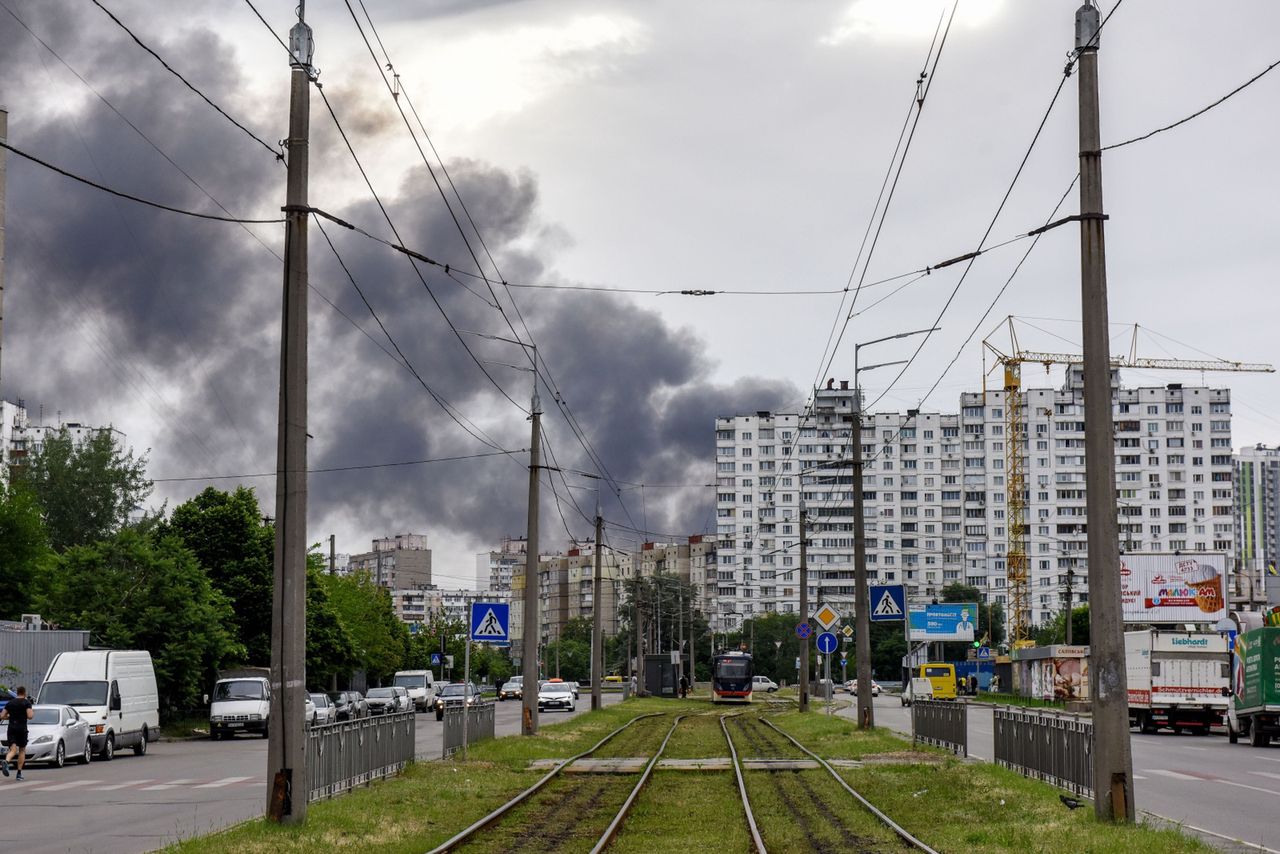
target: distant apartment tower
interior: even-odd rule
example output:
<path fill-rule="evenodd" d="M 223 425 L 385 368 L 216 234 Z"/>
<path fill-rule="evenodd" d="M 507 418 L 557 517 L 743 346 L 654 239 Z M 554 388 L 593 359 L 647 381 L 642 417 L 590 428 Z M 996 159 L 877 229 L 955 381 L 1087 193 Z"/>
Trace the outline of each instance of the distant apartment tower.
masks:
<path fill-rule="evenodd" d="M 1242 597 L 1249 604 L 1280 603 L 1280 570 L 1280 448 L 1259 444 L 1253 447 L 1240 449 L 1234 459 L 1236 557 Z"/>
<path fill-rule="evenodd" d="M 76 448 L 104 432 L 113 432 L 123 437 L 121 433 L 109 427 L 91 427 L 74 421 L 55 425 L 31 424 L 23 402 L 0 401 L 0 479 L 7 479 L 13 467 L 20 467 L 30 455 L 42 451 L 45 443 L 50 437 L 59 435 L 64 429 Z"/>
<path fill-rule="evenodd" d="M 568 621 L 577 618 L 593 619 L 597 604 L 594 598 L 594 576 L 595 560 L 594 545 L 571 549 L 564 555 L 541 555 L 539 561 L 540 643 L 547 643 L 559 637 Z M 633 559 L 630 554 L 605 550 L 602 556 L 602 599 L 600 603 L 603 633 L 607 636 L 618 632 L 618 605 L 622 594 L 620 588 L 621 582 L 632 574 Z M 514 567 L 510 595 L 511 609 L 511 630 L 513 641 L 523 638 L 524 630 L 523 594 L 525 581 L 525 565 L 522 561 Z"/>
<path fill-rule="evenodd" d="M 809 598 L 851 611 L 854 596 L 852 424 L 855 393 L 845 381 L 815 390 L 812 409 L 805 413 L 760 412 L 716 419 L 718 558 L 715 593 L 708 604 L 713 627 L 723 631 L 758 613 L 796 611 L 799 597 L 799 512 L 803 500 L 809 517 Z M 863 415 L 864 512 L 870 584 L 904 584 L 911 601 L 928 601 L 954 582 L 976 586 L 985 602 L 1007 602 L 1008 500 L 1005 395 L 1001 392 L 962 393 L 959 413 L 868 413 Z M 1122 549 L 1132 551 L 1233 551 L 1230 390 L 1172 386 L 1113 389 L 1117 496 Z M 1073 601 L 1087 600 L 1083 387 L 1078 366 L 1069 369 L 1061 389 L 1025 389 L 1023 461 L 1027 479 L 1027 543 L 1033 624 L 1047 623 L 1062 609 L 1068 570 L 1074 572 Z"/>
<path fill-rule="evenodd" d="M 505 537 L 498 549 L 482 553 L 476 555 L 476 585 L 479 590 L 510 593 L 513 573 L 517 566 L 523 566 L 528 543 L 524 537 Z"/>
<path fill-rule="evenodd" d="M 432 551 L 428 548 L 426 535 L 412 534 L 399 534 L 394 536 L 380 538 L 372 540 L 372 551 L 351 556 L 348 564 L 350 572 L 368 572 L 378 585 L 394 590 L 430 588 L 432 581 Z"/>

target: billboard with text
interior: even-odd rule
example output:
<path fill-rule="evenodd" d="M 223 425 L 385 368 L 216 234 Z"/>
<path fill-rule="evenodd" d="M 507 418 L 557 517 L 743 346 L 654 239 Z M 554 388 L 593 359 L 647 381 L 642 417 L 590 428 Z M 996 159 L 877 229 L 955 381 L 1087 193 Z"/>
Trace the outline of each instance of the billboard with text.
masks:
<path fill-rule="evenodd" d="M 975 603 L 939 603 L 924 605 L 912 605 L 909 612 L 910 622 L 910 637 L 912 641 L 974 641 L 979 606 Z"/>
<path fill-rule="evenodd" d="M 1219 553 L 1197 553 L 1187 554 L 1124 554 L 1119 557 L 1124 621 L 1130 623 L 1215 623 L 1226 616 L 1226 596 L 1228 584 L 1226 555 Z"/>

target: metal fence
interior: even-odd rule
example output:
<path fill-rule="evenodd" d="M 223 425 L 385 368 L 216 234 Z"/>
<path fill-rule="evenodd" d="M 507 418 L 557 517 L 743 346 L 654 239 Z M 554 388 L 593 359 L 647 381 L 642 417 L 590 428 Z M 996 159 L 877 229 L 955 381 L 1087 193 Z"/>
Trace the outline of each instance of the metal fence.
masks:
<path fill-rule="evenodd" d="M 466 744 L 472 744 L 483 739 L 495 737 L 495 704 L 491 702 L 484 702 L 467 708 L 468 719 L 467 723 Z M 442 756 L 446 758 L 463 747 L 463 708 L 459 706 L 445 707 L 443 721 L 443 743 Z"/>
<path fill-rule="evenodd" d="M 306 760 L 309 800 L 313 801 L 335 796 L 357 786 L 397 774 L 415 757 L 415 713 L 401 712 L 313 727 L 307 730 Z"/>
<path fill-rule="evenodd" d="M 953 701 L 915 700 L 910 705 L 913 728 L 913 744 L 922 743 L 947 749 L 962 757 L 967 757 L 967 704 Z"/>
<path fill-rule="evenodd" d="M 1074 715 L 1009 707 L 994 709 L 994 750 L 996 763 L 1030 777 L 1044 781 L 1086 797 L 1092 797 L 1093 761 L 1093 729 L 1091 720 Z"/>

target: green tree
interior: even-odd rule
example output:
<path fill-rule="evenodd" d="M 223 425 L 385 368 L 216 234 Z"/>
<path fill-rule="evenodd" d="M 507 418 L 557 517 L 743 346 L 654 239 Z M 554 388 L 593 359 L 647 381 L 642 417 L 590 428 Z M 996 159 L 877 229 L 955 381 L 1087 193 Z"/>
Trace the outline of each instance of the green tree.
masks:
<path fill-rule="evenodd" d="M 320 581 L 341 624 L 349 636 L 357 665 L 365 670 L 367 678 L 373 683 L 388 681 L 397 670 L 403 669 L 410 657 L 410 634 L 407 626 L 397 618 L 389 592 L 377 584 L 367 572 L 347 576 L 320 575 Z"/>
<path fill-rule="evenodd" d="M 34 595 L 39 585 L 40 570 L 49 551 L 48 540 L 41 517 L 41 509 L 33 494 L 23 484 L 13 484 L 6 488 L 0 485 L 0 592 L 0 619 L 18 619 L 21 614 L 30 612 Z"/>
<path fill-rule="evenodd" d="M 590 676 L 590 643 L 578 640 L 562 639 L 548 644 L 543 653 L 543 672 L 550 677 L 558 675 L 566 681 L 577 681 L 583 684 L 589 684 Z"/>
<path fill-rule="evenodd" d="M 15 478 L 30 489 L 41 509 L 50 545 L 56 552 L 106 539 L 126 525 L 130 516 L 152 492 L 152 484 L 145 474 L 147 456 L 135 457 L 132 450 L 124 450 L 118 442 L 119 433 L 110 429 L 100 431 L 78 446 L 65 426 L 58 434 L 48 437 L 40 450 L 30 456 L 24 465 L 15 469 Z"/>
<path fill-rule="evenodd" d="M 176 508 L 160 530 L 177 535 L 196 555 L 212 582 L 231 602 L 236 635 L 245 649 L 246 663 L 260 665 L 269 664 L 272 614 L 274 527 L 263 523 L 256 495 L 251 489 L 239 487 L 233 492 L 225 492 L 211 487 Z"/>
<path fill-rule="evenodd" d="M 152 656 L 162 708 L 169 710 L 193 708 L 214 679 L 219 668 L 244 655 L 233 635 L 230 603 L 211 584 L 192 553 L 174 536 L 157 537 L 127 528 L 104 540 L 87 546 L 74 546 L 56 558 L 40 603 L 43 612 L 57 622 L 90 630 L 94 642 L 111 648 L 148 650 Z"/>
<path fill-rule="evenodd" d="M 1043 646 L 1058 644 L 1064 644 L 1066 640 L 1065 622 L 1066 616 L 1065 611 L 1060 611 L 1049 624 L 1038 628 L 1034 631 L 1033 636 L 1037 644 Z M 1088 603 L 1074 607 L 1071 614 L 1072 622 L 1072 645 L 1088 645 L 1090 633 L 1089 608 Z"/>
<path fill-rule="evenodd" d="M 306 662 L 308 687 L 327 690 L 334 681 L 349 679 L 351 672 L 357 665 L 356 648 L 351 635 L 329 597 L 318 555 L 310 554 L 307 563 L 307 616 Z"/>

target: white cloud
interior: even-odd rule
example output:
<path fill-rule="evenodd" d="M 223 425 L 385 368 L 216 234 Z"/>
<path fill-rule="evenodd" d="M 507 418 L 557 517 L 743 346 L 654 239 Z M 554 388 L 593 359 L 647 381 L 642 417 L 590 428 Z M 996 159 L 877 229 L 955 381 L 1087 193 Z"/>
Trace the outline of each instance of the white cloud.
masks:
<path fill-rule="evenodd" d="M 844 13 L 834 28 L 819 40 L 823 45 L 836 46 L 863 38 L 882 39 L 909 39 L 930 37 L 937 26 L 940 14 L 950 5 L 933 0 L 855 0 Z M 981 27 L 1002 11 L 1005 0 L 966 0 L 958 10 L 955 20 L 956 26 Z"/>
<path fill-rule="evenodd" d="M 618 59 L 642 52 L 647 40 L 647 29 L 631 17 L 599 14 L 574 17 L 557 24 L 525 25 L 481 32 L 453 41 L 424 57 L 429 108 L 435 124 L 470 129 L 501 116 L 522 112 L 575 82 L 596 77 L 608 71 Z"/>

